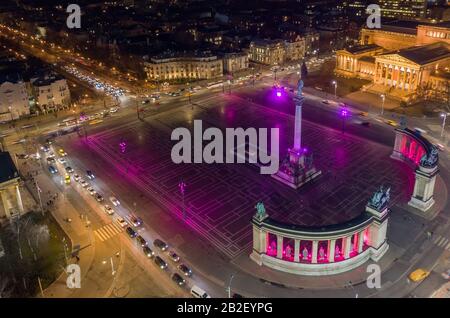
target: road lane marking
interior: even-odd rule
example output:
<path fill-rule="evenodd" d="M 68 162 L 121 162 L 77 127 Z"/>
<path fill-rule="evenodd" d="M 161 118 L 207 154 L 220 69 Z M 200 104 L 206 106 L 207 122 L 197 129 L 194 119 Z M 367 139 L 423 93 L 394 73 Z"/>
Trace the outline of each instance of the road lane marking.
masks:
<path fill-rule="evenodd" d="M 94 232 L 102 242 L 107 240 L 122 232 L 124 230 L 114 223 L 110 223 L 106 225 L 94 231 Z"/>

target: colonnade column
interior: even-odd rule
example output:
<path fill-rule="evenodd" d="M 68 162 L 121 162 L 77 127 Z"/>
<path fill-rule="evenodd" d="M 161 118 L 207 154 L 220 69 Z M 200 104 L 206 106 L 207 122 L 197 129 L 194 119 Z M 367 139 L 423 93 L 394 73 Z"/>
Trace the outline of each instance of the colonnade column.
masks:
<path fill-rule="evenodd" d="M 277 235 L 277 258 L 282 259 L 283 253 L 283 237 L 279 235 Z"/>
<path fill-rule="evenodd" d="M 294 262 L 298 262 L 300 261 L 299 257 L 300 241 L 301 240 L 295 239 L 294 248 Z"/>
<path fill-rule="evenodd" d="M 347 259 L 350 257 L 351 245 L 351 236 L 349 236 L 343 239 L 345 240 L 344 247 L 344 258 Z"/>
<path fill-rule="evenodd" d="M 312 255 L 311 262 L 313 263 L 317 263 L 317 259 L 318 245 L 318 241 L 314 240 L 312 246 Z"/>
<path fill-rule="evenodd" d="M 337 240 L 333 239 L 329 241 L 328 248 L 328 261 L 330 262 L 334 262 L 335 254 L 335 245 L 336 241 Z"/>
<path fill-rule="evenodd" d="M 362 231 L 358 233 L 358 253 L 361 253 L 363 251 L 364 237 L 364 230 L 362 230 Z"/>

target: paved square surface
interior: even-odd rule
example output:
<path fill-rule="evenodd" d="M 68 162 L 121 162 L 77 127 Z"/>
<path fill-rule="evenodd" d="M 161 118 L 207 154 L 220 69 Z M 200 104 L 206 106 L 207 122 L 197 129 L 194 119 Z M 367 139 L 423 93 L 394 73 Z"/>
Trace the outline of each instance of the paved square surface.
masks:
<path fill-rule="evenodd" d="M 143 191 L 153 197 L 182 220 L 183 216 L 182 198 L 177 185 L 182 178 L 187 185 L 185 198 L 186 214 L 185 222 L 213 245 L 230 258 L 236 257 L 251 246 L 252 242 L 250 221 L 258 201 L 263 201 L 270 216 L 281 221 L 313 226 L 340 223 L 353 218 L 364 211 L 365 205 L 373 192 L 382 184 L 391 186 L 391 204 L 406 202 L 413 188 L 413 173 L 403 164 L 390 159 L 391 148 L 308 122 L 303 120 L 303 144 L 313 151 L 315 164 L 324 173 L 317 181 L 296 191 L 280 183 L 267 175 L 260 175 L 258 166 L 248 164 L 174 164 L 170 157 L 173 143 L 170 139 L 171 131 L 178 127 L 193 128 L 193 119 L 203 119 L 203 129 L 212 126 L 221 128 L 230 127 L 279 127 L 281 139 L 280 150 L 282 155 L 292 143 L 293 117 L 275 113 L 259 107 L 228 100 L 214 100 L 214 104 L 192 111 L 188 108 L 141 122 L 127 124 L 89 136 L 90 148 L 104 158 L 127 178 Z M 123 154 L 119 146 L 122 141 L 127 144 Z"/>

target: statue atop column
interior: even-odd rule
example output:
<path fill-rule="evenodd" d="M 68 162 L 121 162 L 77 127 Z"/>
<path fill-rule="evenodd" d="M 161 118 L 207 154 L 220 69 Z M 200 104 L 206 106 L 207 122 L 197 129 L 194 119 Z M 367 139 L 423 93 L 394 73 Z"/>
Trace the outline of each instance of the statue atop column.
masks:
<path fill-rule="evenodd" d="M 305 98 L 303 94 L 304 83 L 303 80 L 307 75 L 307 71 L 305 63 L 303 63 L 301 69 L 301 75 L 297 83 L 297 91 L 293 99 L 296 107 L 295 111 L 294 140 L 293 147 L 289 149 L 285 158 L 280 163 L 279 171 L 275 174 L 272 177 L 292 188 L 297 189 L 306 183 L 321 175 L 321 171 L 316 169 L 314 166 L 312 153 L 302 146 L 302 108 Z"/>

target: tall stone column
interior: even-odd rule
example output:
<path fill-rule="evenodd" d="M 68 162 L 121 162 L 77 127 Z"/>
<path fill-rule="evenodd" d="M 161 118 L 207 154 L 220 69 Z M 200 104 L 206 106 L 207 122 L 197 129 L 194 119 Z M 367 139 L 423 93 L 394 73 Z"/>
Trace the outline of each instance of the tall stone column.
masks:
<path fill-rule="evenodd" d="M 349 237 L 345 237 L 344 242 L 345 240 L 344 247 L 344 258 L 347 259 L 350 257 L 351 245 L 352 247 L 351 240 L 351 236 L 347 236 Z"/>
<path fill-rule="evenodd" d="M 358 233 L 358 253 L 361 253 L 363 251 L 364 239 L 364 231 L 366 230 L 364 230 Z"/>
<path fill-rule="evenodd" d="M 336 241 L 337 240 L 333 239 L 328 242 L 328 261 L 330 262 L 334 262 L 335 254 L 335 245 Z"/>
<path fill-rule="evenodd" d="M 296 239 L 295 238 L 294 249 L 294 262 L 299 262 L 300 260 L 299 256 L 300 252 L 300 240 Z"/>
<path fill-rule="evenodd" d="M 279 235 L 277 235 L 277 258 L 282 259 L 283 257 L 283 236 Z"/>

